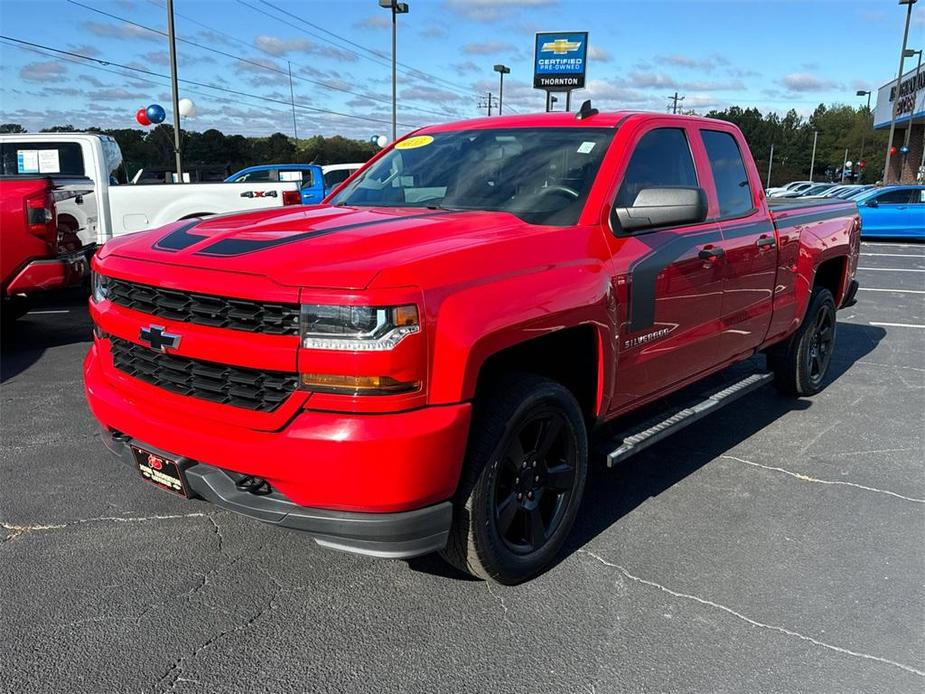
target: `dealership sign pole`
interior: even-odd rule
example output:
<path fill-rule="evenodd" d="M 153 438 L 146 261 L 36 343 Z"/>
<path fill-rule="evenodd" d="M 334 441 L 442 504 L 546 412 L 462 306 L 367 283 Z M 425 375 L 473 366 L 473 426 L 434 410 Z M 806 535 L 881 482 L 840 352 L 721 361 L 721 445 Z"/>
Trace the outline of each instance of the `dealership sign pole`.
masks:
<path fill-rule="evenodd" d="M 551 96 L 552 92 L 566 92 L 567 111 L 570 106 L 570 91 L 584 88 L 586 75 L 588 32 L 547 32 L 536 34 L 535 41 L 534 80 L 534 88 L 544 90 L 546 94 L 546 111 L 550 110 Z"/>

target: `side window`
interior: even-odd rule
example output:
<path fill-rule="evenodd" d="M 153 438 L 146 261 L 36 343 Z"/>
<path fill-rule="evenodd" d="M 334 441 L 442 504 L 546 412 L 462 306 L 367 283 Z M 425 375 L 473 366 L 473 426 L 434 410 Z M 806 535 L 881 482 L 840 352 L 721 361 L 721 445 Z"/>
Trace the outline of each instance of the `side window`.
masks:
<path fill-rule="evenodd" d="M 915 192 L 908 189 L 900 189 L 885 192 L 876 198 L 879 204 L 907 204 L 911 202 L 911 197 L 910 193 Z"/>
<path fill-rule="evenodd" d="M 651 187 L 697 187 L 698 183 L 690 148 L 684 130 L 676 128 L 660 128 L 648 132 L 638 143 L 632 155 L 615 201 L 615 207 L 631 207 L 641 189 Z"/>
<path fill-rule="evenodd" d="M 269 182 L 274 179 L 271 176 L 272 170 L 259 170 L 261 171 L 256 171 L 245 174 L 238 178 L 236 182 L 247 182 L 251 183 L 258 182 Z"/>
<path fill-rule="evenodd" d="M 305 169 L 307 170 L 279 170 L 279 180 L 286 182 L 298 182 L 301 187 L 311 187 L 313 183 L 312 174 L 311 170 Z"/>
<path fill-rule="evenodd" d="M 324 174 L 325 187 L 332 188 L 347 179 L 352 172 L 352 170 L 343 169 L 341 170 L 336 170 L 330 171 Z"/>
<path fill-rule="evenodd" d="M 721 217 L 734 217 L 746 214 L 754 208 L 752 194 L 746 169 L 738 146 L 733 136 L 726 132 L 710 130 L 701 131 L 716 186 Z"/>

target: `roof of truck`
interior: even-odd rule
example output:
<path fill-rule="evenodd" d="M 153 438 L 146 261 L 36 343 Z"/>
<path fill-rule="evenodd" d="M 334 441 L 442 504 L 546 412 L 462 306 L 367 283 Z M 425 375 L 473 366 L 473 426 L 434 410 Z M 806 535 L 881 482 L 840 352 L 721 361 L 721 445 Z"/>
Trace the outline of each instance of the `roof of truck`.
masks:
<path fill-rule="evenodd" d="M 416 132 L 438 132 L 471 129 L 486 129 L 530 127 L 616 127 L 632 116 L 643 116 L 655 118 L 665 118 L 716 123 L 716 119 L 709 119 L 699 116 L 678 115 L 655 112 L 626 110 L 613 112 L 600 112 L 581 119 L 576 118 L 577 112 L 559 112 L 520 114 L 505 116 L 496 116 L 457 121 L 427 126 Z"/>

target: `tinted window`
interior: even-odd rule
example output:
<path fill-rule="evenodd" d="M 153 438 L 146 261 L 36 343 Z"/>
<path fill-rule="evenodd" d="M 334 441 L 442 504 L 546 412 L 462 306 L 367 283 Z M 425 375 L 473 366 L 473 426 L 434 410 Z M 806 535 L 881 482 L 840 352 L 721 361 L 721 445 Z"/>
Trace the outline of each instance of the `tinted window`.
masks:
<path fill-rule="evenodd" d="M 577 221 L 614 132 L 611 128 L 577 127 L 553 128 L 530 128 L 526 127 L 439 132 L 412 137 L 398 143 L 350 183 L 344 184 L 330 203 L 337 205 L 364 206 L 440 207 L 456 210 L 488 210 L 508 212 L 529 223 L 565 226 Z"/>
<path fill-rule="evenodd" d="M 908 204 L 912 198 L 911 193 L 918 192 L 907 189 L 902 189 L 898 190 L 888 191 L 876 197 L 877 202 L 880 204 Z"/>
<path fill-rule="evenodd" d="M 332 188 L 346 180 L 353 172 L 353 170 L 344 169 L 342 170 L 336 170 L 330 171 L 324 174 L 325 187 Z"/>
<path fill-rule="evenodd" d="M 702 135 L 716 186 L 721 218 L 740 216 L 751 211 L 754 206 L 746 169 L 740 152 L 734 137 L 727 132 L 704 130 Z"/>
<path fill-rule="evenodd" d="M 238 177 L 234 182 L 269 182 L 276 179 L 270 175 L 274 172 L 271 170 L 261 170 L 244 174 Z"/>
<path fill-rule="evenodd" d="M 85 175 L 84 162 L 81 145 L 75 142 L 5 142 L 0 145 L 0 155 L 2 155 L 2 175 L 30 175 L 43 174 L 81 176 Z"/>
<path fill-rule="evenodd" d="M 654 129 L 646 134 L 637 145 L 628 166 L 615 201 L 615 206 L 620 207 L 632 206 L 640 190 L 649 187 L 696 187 L 698 183 L 687 139 L 683 130 L 671 128 Z"/>

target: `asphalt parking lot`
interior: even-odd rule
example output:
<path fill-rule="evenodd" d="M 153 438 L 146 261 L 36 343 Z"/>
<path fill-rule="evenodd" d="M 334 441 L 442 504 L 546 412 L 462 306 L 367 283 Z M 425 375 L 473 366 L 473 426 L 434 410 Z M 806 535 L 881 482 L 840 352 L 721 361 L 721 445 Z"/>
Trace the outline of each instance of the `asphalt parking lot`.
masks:
<path fill-rule="evenodd" d="M 10 692 L 308 692 L 922 692 L 925 681 L 925 245 L 864 243 L 858 305 L 839 313 L 838 343 L 829 386 L 812 400 L 787 400 L 768 386 L 632 459 L 619 470 L 596 472 L 571 542 L 558 566 L 524 586 L 506 588 L 466 579 L 433 558 L 391 563 L 324 550 L 306 538 L 161 492 L 109 457 L 99 441 L 82 392 L 81 363 L 88 346 L 89 322 L 77 295 L 52 296 L 5 336 L 2 348 L 2 454 L 0 458 L 0 595 L 3 629 L 0 683 Z"/>

